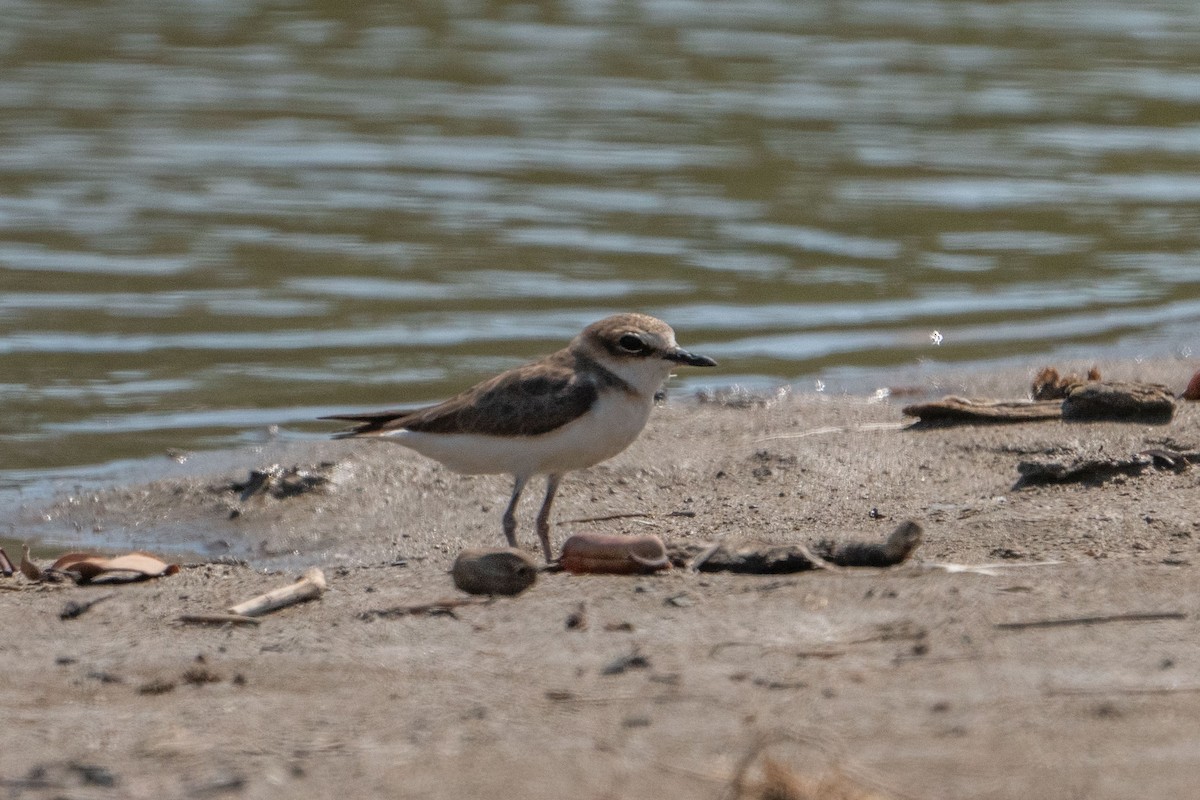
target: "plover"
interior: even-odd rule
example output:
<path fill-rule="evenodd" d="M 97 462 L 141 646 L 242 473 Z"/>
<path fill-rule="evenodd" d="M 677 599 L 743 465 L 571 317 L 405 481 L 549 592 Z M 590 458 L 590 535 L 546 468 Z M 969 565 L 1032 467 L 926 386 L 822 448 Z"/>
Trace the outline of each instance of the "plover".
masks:
<path fill-rule="evenodd" d="M 514 482 L 510 500 L 501 520 L 508 545 L 516 547 L 516 509 L 522 492 L 532 475 L 547 474 L 546 493 L 535 523 L 546 561 L 552 561 L 550 542 L 550 510 L 564 473 L 586 468 L 617 455 L 634 441 L 646 424 L 658 390 L 676 365 L 716 366 L 714 359 L 689 353 L 678 346 L 671 326 L 648 315 L 628 313 L 611 316 L 589 325 L 563 349 L 534 362 L 505 371 L 441 403 L 421 409 L 324 417 L 359 423 L 334 438 L 373 438 L 398 443 L 436 460 L 455 472 L 470 474 L 512 474 Z"/>

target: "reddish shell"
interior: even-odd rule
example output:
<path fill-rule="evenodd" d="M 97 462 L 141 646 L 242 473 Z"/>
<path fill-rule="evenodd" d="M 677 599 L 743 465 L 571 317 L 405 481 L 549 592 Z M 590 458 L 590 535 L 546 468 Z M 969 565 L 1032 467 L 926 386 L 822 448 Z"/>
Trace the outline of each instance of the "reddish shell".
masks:
<path fill-rule="evenodd" d="M 563 569 L 571 573 L 616 574 L 630 574 L 647 573 L 668 568 L 670 564 L 662 539 L 652 534 L 631 535 L 585 533 L 574 535 L 567 539 L 563 546 L 559 562 Z"/>
<path fill-rule="evenodd" d="M 1196 401 L 1200 400 L 1200 371 L 1197 371 L 1193 376 L 1182 396 L 1185 400 Z"/>

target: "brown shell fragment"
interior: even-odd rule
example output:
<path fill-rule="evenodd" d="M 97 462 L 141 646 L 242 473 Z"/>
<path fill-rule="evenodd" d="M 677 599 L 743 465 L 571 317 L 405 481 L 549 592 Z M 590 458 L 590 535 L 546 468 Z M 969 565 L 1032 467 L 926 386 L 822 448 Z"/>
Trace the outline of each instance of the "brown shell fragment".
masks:
<path fill-rule="evenodd" d="M 535 584 L 538 570 L 536 563 L 525 553 L 514 548 L 497 549 L 469 549 L 460 553 L 451 570 L 455 586 L 462 591 L 472 594 L 515 596 Z"/>
<path fill-rule="evenodd" d="M 668 568 L 670 564 L 664 544 L 658 536 L 652 534 L 630 535 L 590 533 L 572 535 L 564 544 L 559 562 L 563 569 L 571 573 L 622 574 L 648 573 Z"/>

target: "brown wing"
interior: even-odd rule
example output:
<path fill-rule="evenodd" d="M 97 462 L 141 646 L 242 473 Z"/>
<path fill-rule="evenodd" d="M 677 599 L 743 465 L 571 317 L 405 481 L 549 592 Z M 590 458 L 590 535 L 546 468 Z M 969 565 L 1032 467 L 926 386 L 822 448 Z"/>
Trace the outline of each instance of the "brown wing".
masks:
<path fill-rule="evenodd" d="M 597 380 L 571 368 L 576 359 L 564 350 L 543 360 L 507 371 L 437 405 L 412 411 L 389 411 L 376 414 L 350 415 L 331 417 L 360 423 L 356 428 L 336 436 L 340 438 L 385 433 L 402 429 L 438 433 L 470 433 L 513 436 L 531 436 L 549 432 L 566 424 L 591 408 L 600 393 Z"/>

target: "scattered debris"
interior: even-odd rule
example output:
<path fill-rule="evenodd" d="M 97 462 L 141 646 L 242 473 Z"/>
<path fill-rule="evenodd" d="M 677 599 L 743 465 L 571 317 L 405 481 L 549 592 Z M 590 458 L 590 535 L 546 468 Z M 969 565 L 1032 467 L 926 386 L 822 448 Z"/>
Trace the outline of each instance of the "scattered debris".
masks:
<path fill-rule="evenodd" d="M 604 667 L 601 671 L 601 675 L 607 676 L 621 674 L 631 669 L 644 669 L 649 668 L 650 664 L 649 659 L 644 656 L 635 648 L 630 654 L 618 657 Z"/>
<path fill-rule="evenodd" d="M 111 788 L 116 786 L 118 782 L 115 774 L 103 766 L 71 762 L 68 767 L 78 775 L 83 785 Z"/>
<path fill-rule="evenodd" d="M 172 691 L 176 688 L 176 682 L 165 679 L 157 678 L 149 681 L 139 686 L 137 690 L 139 694 L 148 695 L 159 695 L 168 693 Z"/>
<path fill-rule="evenodd" d="M 194 686 L 197 686 L 209 683 L 217 683 L 223 680 L 221 675 L 209 669 L 202 664 L 197 664 L 185 670 L 181 677 L 184 682 Z"/>
<path fill-rule="evenodd" d="M 215 775 L 198 782 L 194 782 L 185 787 L 184 795 L 195 798 L 218 797 L 241 792 L 247 784 L 247 779 L 242 775 L 232 771 L 222 770 Z"/>
<path fill-rule="evenodd" d="M 529 588 L 536 582 L 538 569 L 537 565 L 531 557 L 516 548 L 496 549 L 471 549 L 461 552 L 454 562 L 451 572 L 455 586 L 462 591 L 472 594 L 514 596 Z"/>
<path fill-rule="evenodd" d="M 305 571 L 299 580 L 292 584 L 263 594 L 226 609 L 231 614 L 254 617 L 297 603 L 317 598 L 326 590 L 326 583 L 323 572 L 318 568 L 314 567 Z"/>
<path fill-rule="evenodd" d="M 869 788 L 836 766 L 825 768 L 819 777 L 799 774 L 766 753 L 772 746 L 789 741 L 821 748 L 823 743 L 811 743 L 791 734 L 781 733 L 761 737 L 739 761 L 722 800 L 816 800 L 820 798 L 828 800 L 887 800 L 888 795 L 878 790 Z M 760 776 L 757 780 L 750 778 L 752 767 L 758 763 Z"/>
<path fill-rule="evenodd" d="M 82 601 L 68 601 L 60 612 L 59 617 L 63 620 L 75 619 L 85 613 L 97 604 L 116 596 L 114 592 Z"/>
<path fill-rule="evenodd" d="M 1096 382 L 1073 386 L 1062 403 L 1062 416 L 1065 421 L 1093 421 L 1102 420 L 1163 423 L 1170 421 L 1175 409 L 1174 398 L 1169 388 L 1159 384 L 1119 382 Z"/>
<path fill-rule="evenodd" d="M 821 569 L 831 567 L 802 544 L 763 546 L 729 550 L 723 545 L 711 546 L 702 554 L 704 558 L 696 558 L 693 562 L 693 569 L 702 572 L 716 572 L 720 571 L 747 574 L 785 574 L 815 569 Z M 687 563 L 693 552 L 691 545 L 672 546 L 671 557 L 677 563 Z"/>
<path fill-rule="evenodd" d="M 704 572 L 723 571 L 746 574 L 784 574 L 816 569 L 826 569 L 840 567 L 880 567 L 891 566 L 906 561 L 920 544 L 923 532 L 920 525 L 912 521 L 904 521 L 892 532 L 884 543 L 851 542 L 839 545 L 829 540 L 822 541 L 811 549 L 801 544 L 781 545 L 731 550 L 720 544 L 701 546 L 689 544 L 673 545 L 670 549 L 670 559 L 681 567 L 690 563 L 693 570 Z"/>
<path fill-rule="evenodd" d="M 184 623 L 221 625 L 230 624 L 255 626 L 261 624 L 261 620 L 240 614 L 222 613 L 200 613 L 196 614 L 184 614 L 177 617 L 177 621 Z"/>
<path fill-rule="evenodd" d="M 759 800 L 811 800 L 815 798 L 836 798 L 840 800 L 884 800 L 884 795 L 863 787 L 841 772 L 834 770 L 817 778 L 798 774 L 786 766 L 769 757 L 763 757 L 761 765 L 762 778 L 756 782 L 751 782 L 732 795 L 733 798 L 750 797 Z"/>
<path fill-rule="evenodd" d="M 1187 469 L 1191 464 L 1200 463 L 1200 451 L 1184 452 L 1167 448 L 1150 448 L 1138 453 L 1149 457 L 1153 460 L 1156 467 L 1168 469 L 1177 472 L 1181 472 Z"/>
<path fill-rule="evenodd" d="M 565 623 L 565 628 L 568 630 L 582 631 L 587 629 L 588 625 L 585 603 L 580 602 L 576 610 L 570 613 L 567 617 Z"/>
<path fill-rule="evenodd" d="M 919 425 L 928 427 L 955 424 L 986 423 L 1013 423 L 1060 419 L 1062 412 L 1062 402 L 1057 400 L 1006 400 L 972 399 L 955 396 L 946 396 L 941 399 L 907 406 L 902 409 L 903 415 L 919 418 Z"/>
<path fill-rule="evenodd" d="M 56 790 L 49 795 L 54 797 L 77 796 L 77 792 L 65 791 L 76 786 L 86 787 L 114 788 L 120 784 L 119 776 L 106 767 L 72 760 L 42 763 L 29 768 L 23 778 L 0 777 L 0 786 L 9 789 L 12 797 L 21 797 L 23 790 Z M 86 796 L 94 796 L 94 792 Z"/>
<path fill-rule="evenodd" d="M 915 522 L 907 520 L 896 527 L 883 543 L 853 542 L 841 544 L 828 540 L 822 540 L 813 546 L 813 551 L 825 561 L 843 567 L 886 567 L 906 561 L 921 543 L 923 534 L 921 526 Z"/>
<path fill-rule="evenodd" d="M 1036 374 L 1031 386 L 1031 395 L 1034 400 L 1060 400 L 1065 399 L 1073 388 L 1088 382 L 1097 382 L 1102 380 L 1101 374 L 1098 368 L 1093 366 L 1084 378 L 1074 374 L 1061 375 L 1054 367 L 1045 367 Z"/>
<path fill-rule="evenodd" d="M 465 606 L 478 605 L 488 605 L 494 602 L 494 595 L 484 598 L 450 598 L 427 603 L 398 606 L 387 609 L 380 609 L 365 611 L 358 614 L 357 618 L 364 621 L 369 621 L 376 618 L 396 618 L 411 615 L 446 616 L 457 619 L 454 609 Z"/>
<path fill-rule="evenodd" d="M 123 678 L 116 674 L 101 670 L 94 670 L 87 673 L 87 677 L 105 684 L 120 684 L 124 682 Z"/>
<path fill-rule="evenodd" d="M 1078 457 L 1073 460 L 1027 461 L 1019 462 L 1017 466 L 1019 477 L 1013 488 L 1018 489 L 1033 486 L 1060 483 L 1077 483 L 1100 484 L 1119 476 L 1133 476 L 1141 474 L 1151 467 L 1179 472 L 1200 461 L 1200 452 L 1179 452 L 1163 448 L 1152 448 L 1124 458 L 1096 458 Z"/>
<path fill-rule="evenodd" d="M 558 525 L 577 524 L 603 522 L 624 519 L 643 519 L 655 517 L 657 515 L 647 512 L 625 512 L 591 517 L 562 520 L 556 523 Z M 667 515 L 672 517 L 674 513 Z"/>
<path fill-rule="evenodd" d="M 814 658 L 830 659 L 846 655 L 847 650 L 825 648 L 817 649 L 797 650 L 789 646 L 773 645 L 751 641 L 734 641 L 720 642 L 712 646 L 707 653 L 710 658 L 716 658 L 727 649 L 744 647 L 753 649 L 764 653 L 773 652 L 785 653 L 799 659 Z"/>
<path fill-rule="evenodd" d="M 647 573 L 669 568 L 671 564 L 662 541 L 658 536 L 651 534 L 629 535 L 593 533 L 583 533 L 570 536 L 563 545 L 559 563 L 564 570 L 577 574 L 585 573 L 602 574 L 632 574 Z"/>
<path fill-rule="evenodd" d="M 1056 461 L 1021 461 L 1017 466 L 1019 477 L 1013 488 L 1018 489 L 1034 486 L 1058 483 L 1086 483 L 1099 484 L 1118 476 L 1139 475 L 1153 465 L 1153 459 L 1148 456 L 1136 454 L 1128 458 L 1106 458 L 1078 459 L 1072 462 Z"/>
<path fill-rule="evenodd" d="M 1116 622 L 1135 622 L 1177 620 L 1187 619 L 1187 614 L 1182 612 L 1135 612 L 1108 615 L 1090 616 L 1066 618 L 1056 618 L 1015 622 L 997 623 L 993 626 L 998 629 L 1012 630 L 1098 624 Z"/>
<path fill-rule="evenodd" d="M 255 496 L 268 496 L 278 499 L 282 499 L 306 493 L 327 485 L 331 480 L 330 474 L 335 466 L 335 462 L 324 461 L 313 467 L 296 466 L 284 467 L 278 464 L 272 464 L 264 468 L 251 470 L 246 481 L 234 481 L 220 488 L 224 490 L 238 493 L 240 502 L 245 502 Z"/>

